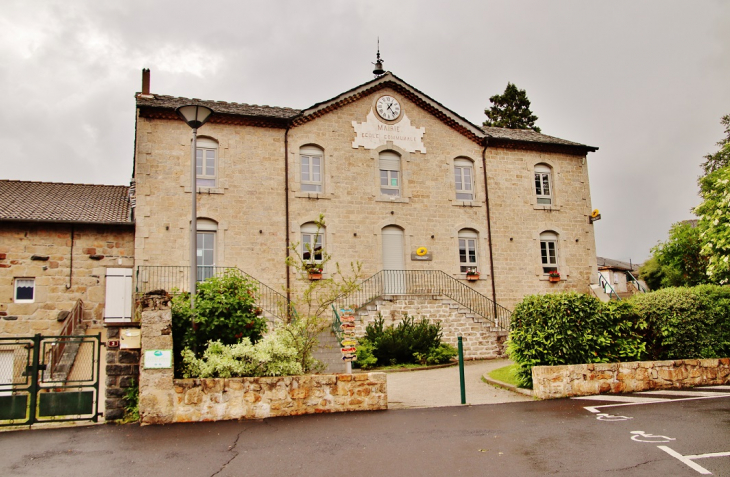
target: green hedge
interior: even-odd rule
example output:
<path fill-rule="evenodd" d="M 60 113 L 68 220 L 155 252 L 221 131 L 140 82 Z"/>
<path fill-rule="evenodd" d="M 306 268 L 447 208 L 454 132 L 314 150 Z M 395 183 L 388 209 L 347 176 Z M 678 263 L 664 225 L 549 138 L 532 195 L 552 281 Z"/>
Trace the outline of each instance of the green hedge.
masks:
<path fill-rule="evenodd" d="M 591 296 L 574 293 L 564 293 L 528 296 L 516 306 L 512 316 L 508 354 L 519 366 L 518 377 L 524 385 L 531 385 L 531 367 L 538 365 L 555 365 L 646 360 L 714 358 L 730 356 L 730 287 L 702 285 L 692 288 L 666 288 L 655 292 L 636 295 L 627 301 L 603 303 Z"/>

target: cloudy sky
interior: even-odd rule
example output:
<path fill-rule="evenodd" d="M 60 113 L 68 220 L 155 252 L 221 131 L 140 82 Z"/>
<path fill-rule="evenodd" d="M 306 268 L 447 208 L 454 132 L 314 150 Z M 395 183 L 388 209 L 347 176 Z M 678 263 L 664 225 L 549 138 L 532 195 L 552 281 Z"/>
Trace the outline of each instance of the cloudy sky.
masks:
<path fill-rule="evenodd" d="M 658 240 L 665 240 L 671 223 L 693 217 L 689 210 L 699 203 L 696 182 L 704 155 L 717 150 L 715 144 L 724 134 L 719 119 L 730 110 L 730 2 L 719 0 L 587 2 L 530 0 L 518 1 L 343 1 L 192 1 L 4 0 L 0 16 L 0 138 L 4 144 L 0 179 L 113 184 L 128 184 L 132 170 L 134 127 L 134 93 L 140 90 L 142 67 L 152 69 L 152 93 L 217 100 L 304 108 L 370 80 L 378 35 L 385 68 L 473 122 L 481 125 L 491 95 L 502 92 L 509 81 L 526 90 L 543 133 L 599 147 L 588 157 L 593 206 L 600 209 L 603 219 L 595 225 L 598 255 L 623 260 L 643 261 Z"/>

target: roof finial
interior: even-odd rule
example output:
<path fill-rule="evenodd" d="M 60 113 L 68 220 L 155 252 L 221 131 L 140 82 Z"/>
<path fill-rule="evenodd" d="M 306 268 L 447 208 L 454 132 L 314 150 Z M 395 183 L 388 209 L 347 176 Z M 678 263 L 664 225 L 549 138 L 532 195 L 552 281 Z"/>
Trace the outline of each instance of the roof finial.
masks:
<path fill-rule="evenodd" d="M 379 47 L 379 38 L 378 36 L 378 40 L 377 57 L 375 64 L 374 62 L 375 67 L 373 71 L 373 74 L 377 77 L 385 73 L 382 63 L 385 61 L 381 60 L 380 56 Z"/>

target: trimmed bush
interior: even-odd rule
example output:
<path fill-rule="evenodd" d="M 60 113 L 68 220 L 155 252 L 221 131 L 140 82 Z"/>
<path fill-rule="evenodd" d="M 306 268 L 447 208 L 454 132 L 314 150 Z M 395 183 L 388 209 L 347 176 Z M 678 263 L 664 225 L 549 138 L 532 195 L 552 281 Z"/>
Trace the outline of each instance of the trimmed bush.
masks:
<path fill-rule="evenodd" d="M 682 287 L 661 289 L 655 292 L 633 296 L 629 301 L 635 313 L 649 325 L 643 333 L 649 360 L 711 358 L 730 357 L 730 287 L 711 285 L 701 285 L 693 288 Z"/>
<path fill-rule="evenodd" d="M 377 365 L 382 366 L 402 364 L 412 364 L 421 363 L 436 364 L 444 359 L 448 361 L 451 357 L 447 357 L 453 348 L 445 344 L 448 348 L 443 347 L 441 342 L 442 334 L 440 322 L 432 323 L 427 319 L 416 320 L 404 313 L 403 320 L 396 326 L 390 325 L 386 328 L 381 314 L 373 322 L 366 327 L 365 337 L 361 341 L 362 357 L 366 361 L 358 364 L 363 367 Z M 374 364 L 369 355 L 376 359 Z M 358 362 L 360 361 L 361 355 L 358 353 Z"/>
<path fill-rule="evenodd" d="M 517 376 L 523 386 L 532 386 L 531 370 L 534 365 L 557 365 L 641 360 L 645 353 L 645 347 L 639 332 L 646 328 L 646 322 L 634 314 L 631 305 L 625 302 L 611 302 L 604 304 L 594 297 L 573 292 L 553 294 L 528 296 L 516 306 L 511 318 L 511 330 L 508 348 L 509 357 L 519 364 Z"/>

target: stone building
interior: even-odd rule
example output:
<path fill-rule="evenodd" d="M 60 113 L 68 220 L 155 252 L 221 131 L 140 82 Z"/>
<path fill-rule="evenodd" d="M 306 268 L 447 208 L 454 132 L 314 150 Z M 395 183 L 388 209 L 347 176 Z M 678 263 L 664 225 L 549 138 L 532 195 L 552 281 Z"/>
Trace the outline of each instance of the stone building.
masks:
<path fill-rule="evenodd" d="M 465 308 L 468 316 L 475 307 L 442 293 L 444 287 L 482 298 L 510 309 L 526 294 L 573 290 L 586 293 L 597 272 L 586 155 L 597 148 L 530 131 L 477 126 L 389 72 L 305 110 L 181 98 L 150 93 L 148 78 L 137 98 L 136 143 L 134 172 L 136 209 L 135 264 L 142 267 L 138 287 L 153 290 L 160 282 L 160 266 L 179 267 L 165 270 L 167 283 L 185 289 L 184 269 L 189 263 L 191 129 L 176 116 L 175 108 L 188 104 L 204 105 L 215 111 L 211 120 L 198 130 L 197 162 L 198 265 L 205 267 L 237 267 L 277 291 L 297 284 L 295 271 L 284 264 L 289 245 L 298 243 L 302 254 L 317 238 L 314 222 L 321 213 L 327 220 L 316 247 L 322 247 L 333 257 L 323 276 L 333 273 L 332 263 L 362 262 L 366 288 L 387 270 L 408 270 L 388 275 L 377 300 L 371 299 L 364 312 L 417 309 L 419 314 L 439 319 L 441 310 Z M 414 293 L 413 281 L 420 283 L 418 295 L 432 295 L 427 299 L 402 301 Z M 560 282 L 550 282 L 548 273 L 559 271 Z M 479 273 L 478 280 L 466 275 L 470 269 Z"/>
<path fill-rule="evenodd" d="M 131 319 L 131 278 L 134 261 L 134 225 L 132 221 L 128 187 L 120 186 L 69 184 L 0 180 L 0 336 L 28 336 L 38 333 L 53 335 L 59 333 L 67 316 L 80 298 L 83 305 L 83 320 L 86 326 L 101 329 L 103 321 L 123 321 Z"/>

